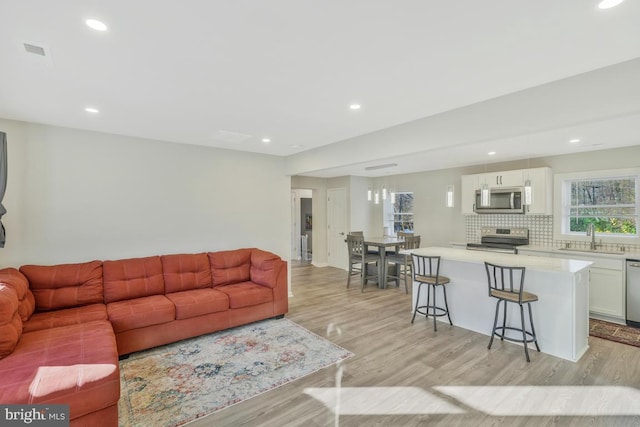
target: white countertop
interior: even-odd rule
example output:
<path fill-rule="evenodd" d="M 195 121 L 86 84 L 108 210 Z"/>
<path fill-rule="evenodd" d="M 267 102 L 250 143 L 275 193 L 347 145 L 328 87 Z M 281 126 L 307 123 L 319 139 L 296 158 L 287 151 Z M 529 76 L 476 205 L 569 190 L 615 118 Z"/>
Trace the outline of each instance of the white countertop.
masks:
<path fill-rule="evenodd" d="M 636 252 L 610 252 L 595 250 L 596 251 L 575 249 L 571 248 L 567 249 L 549 246 L 524 245 L 517 248 L 520 250 L 527 250 L 537 252 L 552 253 L 556 253 L 560 254 L 592 257 L 597 257 L 615 259 L 640 259 L 640 253 Z"/>
<path fill-rule="evenodd" d="M 460 248 L 434 247 L 426 247 L 402 252 L 415 254 L 420 255 L 441 256 L 442 259 L 447 260 L 481 264 L 488 262 L 501 265 L 526 267 L 527 269 L 551 272 L 560 272 L 575 273 L 581 270 L 589 267 L 592 263 L 588 261 L 555 258 L 543 257 L 523 256 L 519 255 L 481 251 L 471 251 Z"/>

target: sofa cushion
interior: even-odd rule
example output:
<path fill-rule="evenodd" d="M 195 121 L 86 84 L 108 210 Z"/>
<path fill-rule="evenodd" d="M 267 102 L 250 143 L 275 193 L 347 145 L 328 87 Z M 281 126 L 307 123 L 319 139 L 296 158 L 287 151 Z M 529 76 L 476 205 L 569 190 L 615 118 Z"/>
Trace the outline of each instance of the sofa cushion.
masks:
<path fill-rule="evenodd" d="M 113 261 L 103 261 L 104 281 L 104 295 L 105 303 L 132 299 L 154 295 L 160 295 L 164 294 L 164 283 L 161 259 L 158 255 L 150 257 L 126 259 Z"/>
<path fill-rule="evenodd" d="M 162 267 L 164 278 L 166 294 L 194 289 L 210 288 L 212 286 L 211 269 L 208 257 L 205 252 L 200 254 L 187 254 L 167 255 L 161 256 Z"/>
<path fill-rule="evenodd" d="M 8 268 L 0 270 L 0 284 L 5 284 L 11 287 L 16 291 L 19 302 L 18 311 L 23 322 L 27 320 L 33 313 L 35 309 L 35 299 L 29 287 L 29 284 L 27 278 L 15 268 Z"/>
<path fill-rule="evenodd" d="M 57 327 L 61 327 L 76 324 L 100 320 L 108 320 L 108 318 L 105 304 L 94 304 L 90 305 L 53 311 L 36 313 L 23 325 L 23 331 L 28 332 Z"/>
<path fill-rule="evenodd" d="M 20 267 L 20 272 L 27 277 L 36 302 L 36 311 L 45 311 L 79 306 L 103 302 L 102 261 L 92 261 L 92 262 L 73 264 L 63 264 L 51 266 L 45 266 L 27 265 Z"/>
<path fill-rule="evenodd" d="M 16 291 L 11 287 L 5 284 L 0 283 L 0 359 L 12 353 L 18 342 L 22 333 L 22 322 L 18 310 L 19 303 Z"/>
<path fill-rule="evenodd" d="M 216 312 L 225 311 L 229 309 L 229 298 L 225 293 L 212 289 L 195 289 L 167 294 L 166 297 L 175 304 L 176 319 L 183 319 L 195 317 Z"/>
<path fill-rule="evenodd" d="M 243 283 L 221 286 L 216 289 L 227 294 L 229 298 L 229 306 L 232 309 L 256 305 L 273 301 L 273 293 L 270 288 L 250 282 L 245 282 Z"/>
<path fill-rule="evenodd" d="M 158 324 L 166 323 L 175 320 L 175 307 L 173 303 L 163 295 L 155 295 L 133 299 L 114 302 L 107 304 L 107 311 L 109 319 L 116 333 L 128 330 L 135 329 Z"/>
<path fill-rule="evenodd" d="M 13 353 L 5 358 L 0 365 L 0 401 L 4 404 L 70 404 L 71 419 L 117 404 L 120 392 L 118 358 L 115 337 L 108 321 L 98 321 L 64 327 L 24 333 Z"/>
<path fill-rule="evenodd" d="M 213 287 L 218 286 L 244 282 L 250 280 L 251 253 L 253 249 L 237 249 L 237 250 L 208 253 L 212 271 Z"/>
<path fill-rule="evenodd" d="M 265 251 L 257 249 L 253 249 L 251 256 L 251 267 L 250 271 L 251 277 L 251 281 L 257 284 L 273 288 L 277 285 L 277 277 L 283 264 L 281 259 L 278 255 Z"/>

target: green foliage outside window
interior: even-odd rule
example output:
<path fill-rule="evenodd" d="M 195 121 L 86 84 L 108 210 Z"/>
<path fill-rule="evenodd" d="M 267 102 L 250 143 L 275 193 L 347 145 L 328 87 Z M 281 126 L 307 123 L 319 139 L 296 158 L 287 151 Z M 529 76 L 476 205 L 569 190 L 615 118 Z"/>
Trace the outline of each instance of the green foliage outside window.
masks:
<path fill-rule="evenodd" d="M 626 178 L 592 179 L 571 181 L 571 200 L 569 216 L 570 232 L 585 232 L 590 224 L 594 224 L 595 232 L 602 233 L 624 235 L 635 235 L 637 231 L 637 210 L 636 181 L 634 177 Z"/>

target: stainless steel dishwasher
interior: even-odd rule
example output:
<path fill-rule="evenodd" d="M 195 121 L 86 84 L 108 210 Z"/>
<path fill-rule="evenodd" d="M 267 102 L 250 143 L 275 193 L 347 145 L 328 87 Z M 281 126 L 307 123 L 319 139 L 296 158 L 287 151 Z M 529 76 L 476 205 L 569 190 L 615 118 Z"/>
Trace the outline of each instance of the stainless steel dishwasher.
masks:
<path fill-rule="evenodd" d="M 627 307 L 626 312 L 626 322 L 628 326 L 640 327 L 640 260 L 627 259 L 626 266 L 626 303 Z"/>

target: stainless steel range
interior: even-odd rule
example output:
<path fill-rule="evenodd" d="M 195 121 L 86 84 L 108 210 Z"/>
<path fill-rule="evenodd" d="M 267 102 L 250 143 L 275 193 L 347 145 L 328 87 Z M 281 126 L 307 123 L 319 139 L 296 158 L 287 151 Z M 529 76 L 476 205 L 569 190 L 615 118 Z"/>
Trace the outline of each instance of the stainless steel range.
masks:
<path fill-rule="evenodd" d="M 467 243 L 466 249 L 471 250 L 487 251 L 505 253 L 516 254 L 518 246 L 529 245 L 529 230 L 525 228 L 503 228 L 481 227 L 481 243 Z"/>

